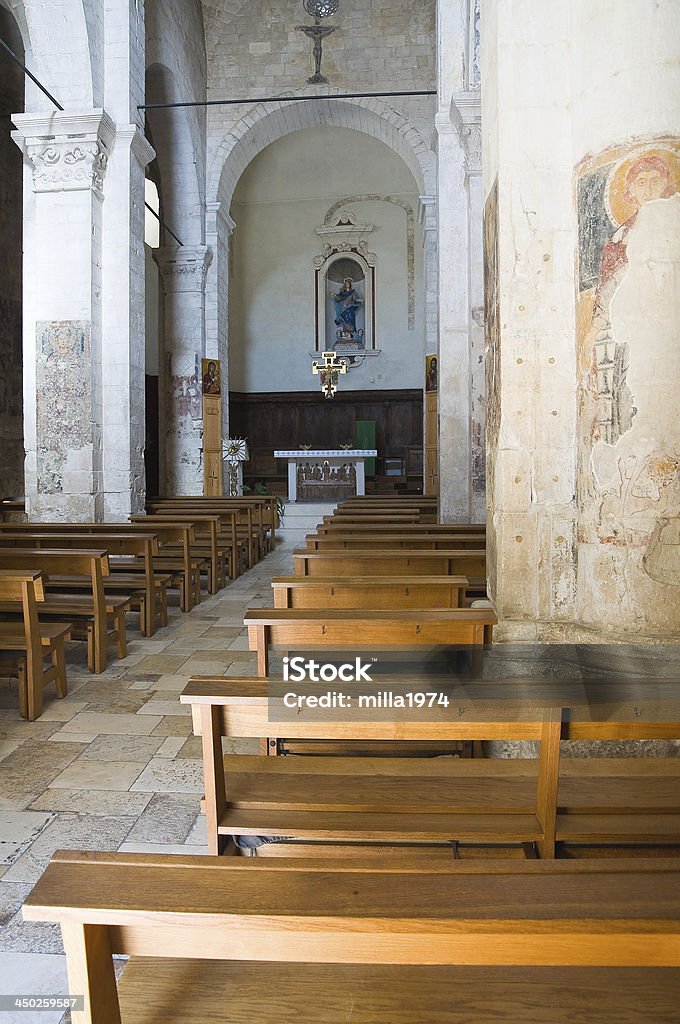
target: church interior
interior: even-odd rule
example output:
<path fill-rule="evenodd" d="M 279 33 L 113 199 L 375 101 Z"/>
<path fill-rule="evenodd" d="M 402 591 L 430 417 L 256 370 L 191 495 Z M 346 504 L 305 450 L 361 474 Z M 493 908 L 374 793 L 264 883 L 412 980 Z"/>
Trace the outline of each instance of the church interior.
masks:
<path fill-rule="evenodd" d="M 680 1001 L 680 418 L 680 7 L 675 0 L 391 0 L 0 0 L 0 1024 L 158 1024 L 291 1020 L 361 1024 L 501 1024 L 528 1015 L 541 1024 L 677 1024 Z"/>

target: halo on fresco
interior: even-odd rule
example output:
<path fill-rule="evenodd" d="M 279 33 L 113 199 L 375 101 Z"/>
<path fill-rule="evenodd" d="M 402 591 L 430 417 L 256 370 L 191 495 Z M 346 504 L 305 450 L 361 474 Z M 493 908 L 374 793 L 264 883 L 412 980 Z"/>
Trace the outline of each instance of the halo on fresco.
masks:
<path fill-rule="evenodd" d="M 680 192 L 680 152 L 671 146 L 662 146 L 657 144 L 639 147 L 633 153 L 629 153 L 615 164 L 609 175 L 605 192 L 605 206 L 607 214 L 611 222 L 618 227 L 627 221 L 636 212 L 636 208 L 625 198 L 625 180 L 631 166 L 642 157 L 655 156 L 661 159 L 669 169 L 671 182 L 673 189 L 673 194 Z"/>

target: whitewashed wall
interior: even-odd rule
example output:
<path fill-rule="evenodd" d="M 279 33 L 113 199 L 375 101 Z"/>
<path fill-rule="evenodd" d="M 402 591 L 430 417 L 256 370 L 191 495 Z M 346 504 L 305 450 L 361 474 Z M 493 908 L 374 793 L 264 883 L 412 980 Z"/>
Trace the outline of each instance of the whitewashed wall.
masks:
<path fill-rule="evenodd" d="M 235 192 L 230 214 L 236 226 L 232 237 L 229 342 L 230 390 L 247 392 L 318 390 L 318 379 L 312 376 L 310 352 L 314 349 L 315 256 L 321 252 L 324 241 L 316 233 L 330 207 L 344 199 L 359 223 L 375 225 L 366 238 L 369 250 L 376 253 L 377 356 L 367 356 L 362 366 L 351 369 L 340 385 L 348 390 L 422 387 L 424 345 L 421 229 L 417 222 L 418 192 L 414 179 L 401 159 L 380 141 L 347 129 L 318 127 L 291 133 L 265 149 L 246 170 Z M 407 245 L 413 246 L 415 273 L 415 313 L 413 329 L 409 329 L 407 302 Z M 411 206 L 413 213 L 413 239 L 408 237 L 406 212 L 401 206 L 385 201 L 351 199 L 364 195 L 390 196 Z"/>

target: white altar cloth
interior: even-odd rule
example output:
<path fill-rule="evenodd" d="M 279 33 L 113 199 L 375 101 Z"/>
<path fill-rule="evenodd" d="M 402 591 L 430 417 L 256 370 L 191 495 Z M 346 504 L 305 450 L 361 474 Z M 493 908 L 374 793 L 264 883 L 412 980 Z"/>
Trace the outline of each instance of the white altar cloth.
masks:
<path fill-rule="evenodd" d="M 356 495 L 365 495 L 365 470 L 364 463 L 365 459 L 377 456 L 377 450 L 362 449 L 308 450 L 296 449 L 294 450 L 275 450 L 273 454 L 275 458 L 286 458 L 288 462 L 288 501 L 293 502 L 297 501 L 297 468 L 299 463 L 304 463 L 313 460 L 328 461 L 330 468 L 350 464 L 354 466 L 356 473 Z"/>

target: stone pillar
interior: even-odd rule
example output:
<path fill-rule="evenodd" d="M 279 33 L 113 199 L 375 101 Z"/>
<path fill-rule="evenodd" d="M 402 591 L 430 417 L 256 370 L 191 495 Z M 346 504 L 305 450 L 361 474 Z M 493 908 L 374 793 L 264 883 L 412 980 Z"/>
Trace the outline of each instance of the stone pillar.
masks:
<path fill-rule="evenodd" d="M 145 168 L 155 154 L 139 127 L 130 125 L 117 128 L 114 148 L 107 176 L 106 199 L 104 206 L 103 315 L 103 332 L 106 342 L 102 347 L 103 393 L 103 489 L 105 519 L 125 521 L 130 513 L 143 510 L 145 493 L 144 447 L 145 443 L 145 299 L 144 200 Z"/>
<path fill-rule="evenodd" d="M 229 254 L 232 234 L 236 225 L 220 201 L 206 203 L 206 243 L 214 255 L 207 272 L 206 289 L 206 358 L 214 357 L 221 360 L 223 397 L 222 406 L 222 438 L 229 438 L 229 400 L 228 309 L 229 275 Z"/>
<path fill-rule="evenodd" d="M 423 247 L 424 253 L 423 268 L 425 299 L 425 350 L 427 354 L 435 354 L 438 350 L 438 319 L 439 305 L 438 282 L 437 231 L 436 197 L 421 195 L 419 199 L 419 219 L 423 232 Z"/>
<path fill-rule="evenodd" d="M 574 473 L 573 449 L 575 422 L 573 277 L 574 227 L 571 172 L 571 91 L 569 74 L 570 10 L 566 5 L 545 5 L 539 0 L 523 0 L 518 4 L 495 0 L 484 6 L 482 33 L 482 119 L 485 126 L 483 160 L 485 212 L 487 408 L 488 586 L 501 622 L 499 638 L 556 638 L 573 618 L 575 594 Z"/>
<path fill-rule="evenodd" d="M 470 521 L 469 337 L 468 312 L 468 232 L 465 185 L 465 159 L 456 128 L 448 115 L 437 115 L 439 173 L 438 177 L 439 331 L 439 445 L 440 517 L 443 522 Z"/>
<path fill-rule="evenodd" d="M 614 24 L 618 27 L 591 66 L 581 47 L 572 50 L 573 172 L 578 237 L 573 292 L 576 308 L 576 382 L 578 390 L 577 515 L 578 538 L 577 621 L 605 635 L 680 637 L 680 84 L 676 49 L 680 34 L 680 7 L 671 0 L 626 0 L 614 11 L 602 0 L 590 5 L 577 0 L 571 13 L 574 38 L 594 38 Z"/>
<path fill-rule="evenodd" d="M 166 246 L 155 251 L 154 256 L 162 274 L 164 289 L 164 336 L 159 368 L 159 404 L 161 408 L 160 438 L 164 448 L 165 485 L 160 488 L 166 495 L 201 494 L 203 487 L 201 460 L 201 359 L 205 350 L 205 299 L 206 277 L 212 258 L 212 250 L 204 245 L 190 246 Z"/>
<path fill-rule="evenodd" d="M 104 178 L 116 131 L 110 117 L 101 109 L 89 111 L 15 115 L 13 138 L 24 154 L 24 284 L 23 338 L 24 364 L 25 469 L 27 510 L 33 519 L 97 520 L 102 517 L 102 433 L 103 411 L 101 364 L 102 328 L 102 206 Z"/>

